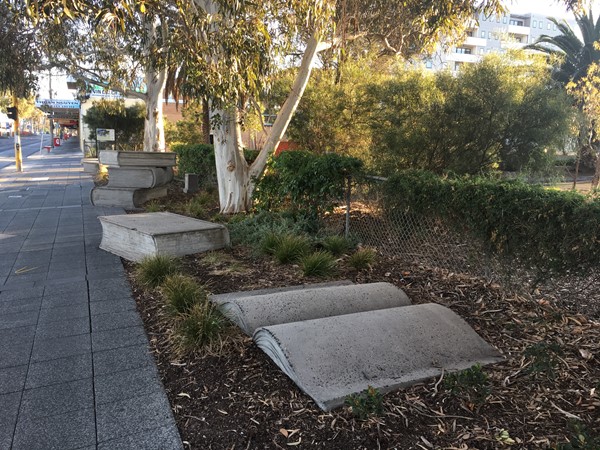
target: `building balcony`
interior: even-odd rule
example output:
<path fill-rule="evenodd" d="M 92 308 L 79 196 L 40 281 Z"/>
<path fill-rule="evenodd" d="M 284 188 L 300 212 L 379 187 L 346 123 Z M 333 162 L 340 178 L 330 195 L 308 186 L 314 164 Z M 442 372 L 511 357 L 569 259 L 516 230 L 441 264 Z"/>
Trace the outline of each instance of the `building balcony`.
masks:
<path fill-rule="evenodd" d="M 463 44 L 463 45 L 468 46 L 479 47 L 483 47 L 487 45 L 487 40 L 483 38 L 473 37 L 467 37 Z"/>
<path fill-rule="evenodd" d="M 501 48 L 511 50 L 517 50 L 522 49 L 528 44 L 517 42 L 512 42 L 508 41 L 508 42 L 503 41 L 501 44 Z"/>
<path fill-rule="evenodd" d="M 471 63 L 475 63 L 479 61 L 481 59 L 479 55 L 472 54 L 454 53 L 449 53 L 446 59 L 449 61 L 458 62 Z"/>
<path fill-rule="evenodd" d="M 526 26 L 510 25 L 508 27 L 508 33 L 517 35 L 528 36 L 531 34 L 531 28 Z"/>

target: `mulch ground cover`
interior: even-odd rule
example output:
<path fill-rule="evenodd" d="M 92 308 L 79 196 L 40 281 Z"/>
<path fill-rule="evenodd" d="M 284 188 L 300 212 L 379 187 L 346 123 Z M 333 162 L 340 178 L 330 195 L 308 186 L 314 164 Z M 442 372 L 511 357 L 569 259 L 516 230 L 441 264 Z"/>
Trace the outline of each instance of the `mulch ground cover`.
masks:
<path fill-rule="evenodd" d="M 196 353 L 178 357 L 169 340 L 171 333 L 158 292 L 144 292 L 130 276 L 133 289 L 182 438 L 188 449 L 281 449 L 286 448 L 359 449 L 426 449 L 571 448 L 600 449 L 600 323 L 598 310 L 580 310 L 556 291 L 546 295 L 542 289 L 530 295 L 511 294 L 497 285 L 478 279 L 406 263 L 380 255 L 371 270 L 357 272 L 344 268 L 328 280 L 349 279 L 359 283 L 387 281 L 403 289 L 414 303 L 436 302 L 450 308 L 466 320 L 485 340 L 499 349 L 506 358 L 505 362 L 482 368 L 488 379 L 461 377 L 450 390 L 452 375 L 445 373 L 439 378 L 385 395 L 382 414 L 359 421 L 348 406 L 328 413 L 323 412 L 304 394 L 246 337 L 232 327 L 220 350 L 213 354 Z M 185 270 L 214 293 L 220 293 L 324 281 L 303 277 L 298 267 L 278 264 L 243 247 L 235 247 L 226 250 L 183 258 Z M 133 266 L 125 263 L 130 274 Z"/>

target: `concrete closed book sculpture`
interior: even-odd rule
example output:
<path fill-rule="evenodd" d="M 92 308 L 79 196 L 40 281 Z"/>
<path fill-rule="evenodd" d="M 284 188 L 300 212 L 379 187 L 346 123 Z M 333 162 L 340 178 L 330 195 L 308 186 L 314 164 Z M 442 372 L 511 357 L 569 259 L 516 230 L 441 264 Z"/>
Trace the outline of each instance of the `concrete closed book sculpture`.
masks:
<path fill-rule="evenodd" d="M 108 174 L 111 187 L 151 188 L 163 185 L 169 182 L 173 179 L 173 170 L 169 167 L 144 167 L 140 168 L 126 167 L 116 167 L 108 166 Z"/>
<path fill-rule="evenodd" d="M 438 377 L 442 372 L 467 369 L 477 363 L 484 365 L 498 362 L 503 359 L 499 352 L 483 340 L 462 318 L 446 307 L 436 304 L 411 305 L 404 291 L 388 283 L 353 285 L 343 284 L 337 285 L 304 286 L 300 288 L 263 290 L 258 294 L 243 292 L 212 296 L 211 300 L 227 315 L 247 333 L 251 333 L 255 342 L 299 388 L 311 397 L 321 409 L 328 411 L 343 404 L 347 396 L 360 393 L 371 386 L 385 392 L 414 384 L 432 377 Z"/>

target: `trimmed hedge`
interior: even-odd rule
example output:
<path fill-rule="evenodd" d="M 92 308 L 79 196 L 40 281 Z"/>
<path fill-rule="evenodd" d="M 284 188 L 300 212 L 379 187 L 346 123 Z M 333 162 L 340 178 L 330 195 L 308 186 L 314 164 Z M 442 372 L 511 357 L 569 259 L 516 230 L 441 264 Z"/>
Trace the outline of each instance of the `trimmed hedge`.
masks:
<path fill-rule="evenodd" d="M 571 271 L 584 272 L 600 267 L 600 199 L 587 198 L 575 192 L 555 191 L 517 181 L 499 181 L 480 177 L 442 178 L 427 172 L 417 171 L 407 171 L 391 176 L 384 185 L 386 207 L 391 211 L 442 217 L 449 220 L 454 226 L 464 228 L 478 236 L 493 253 L 509 258 L 515 258 L 543 272 Z"/>
<path fill-rule="evenodd" d="M 176 144 L 172 146 L 172 151 L 177 154 L 178 174 L 181 178 L 187 173 L 194 173 L 199 175 L 201 185 L 216 184 L 216 172 L 214 152 L 213 146 L 208 144 Z"/>

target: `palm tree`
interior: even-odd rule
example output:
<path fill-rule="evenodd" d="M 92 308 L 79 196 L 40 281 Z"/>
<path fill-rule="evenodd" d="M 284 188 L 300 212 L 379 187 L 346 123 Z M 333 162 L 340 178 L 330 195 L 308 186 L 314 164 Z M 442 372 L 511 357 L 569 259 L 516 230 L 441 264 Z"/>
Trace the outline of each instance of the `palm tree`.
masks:
<path fill-rule="evenodd" d="M 583 39 L 580 39 L 566 21 L 549 18 L 550 21 L 554 23 L 561 34 L 555 36 L 541 35 L 536 42 L 526 47 L 549 55 L 560 57 L 561 62 L 559 66 L 555 68 L 554 78 L 565 85 L 569 83 L 576 83 L 588 75 L 589 68 L 600 62 L 600 17 L 595 22 L 591 8 L 587 12 L 582 9 L 574 11 L 575 19 Z M 589 163 L 591 167 L 595 166 L 595 174 L 592 181 L 592 187 L 597 187 L 600 176 L 600 156 L 596 155 L 594 149 L 599 144 L 596 129 L 595 118 L 590 118 L 591 126 L 589 130 L 584 129 L 580 130 L 580 148 L 578 154 L 574 182 L 574 187 L 576 186 L 580 160 L 584 157 L 589 158 Z M 580 111 L 583 111 L 585 106 L 583 101 L 577 101 L 577 105 Z"/>

